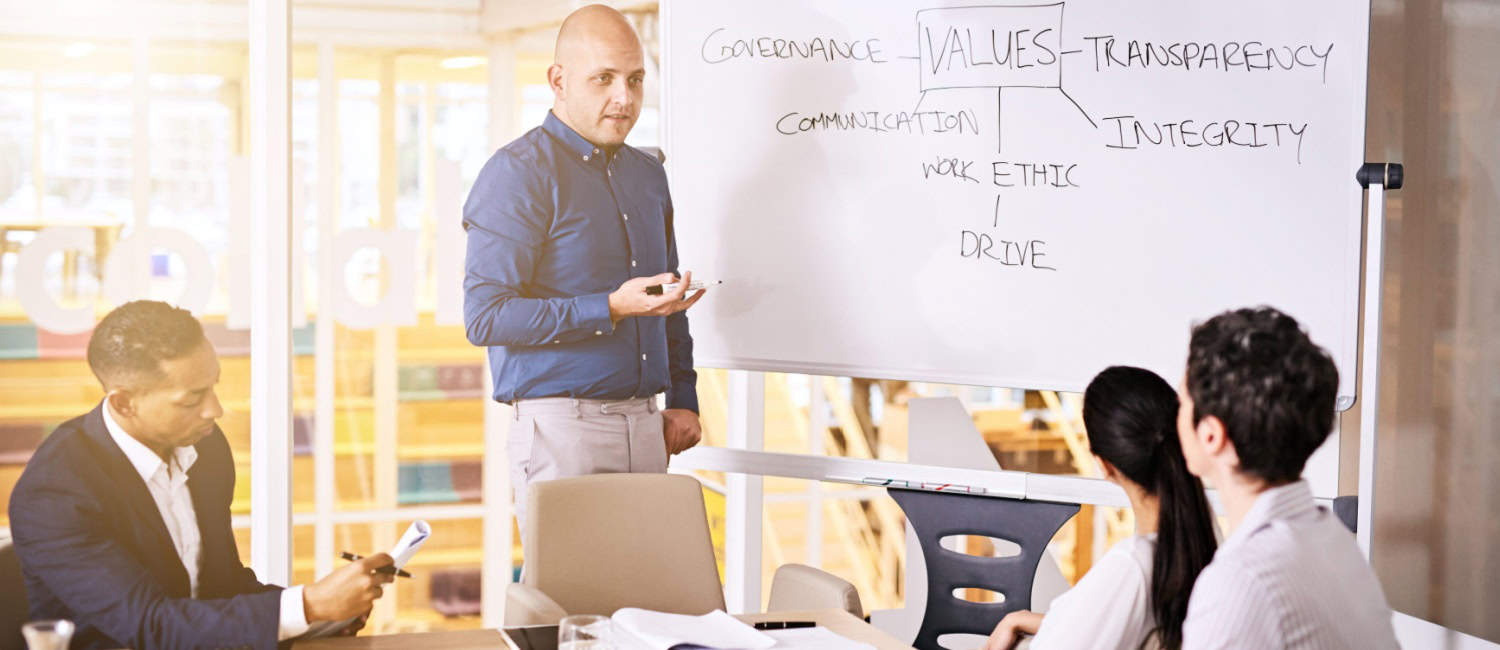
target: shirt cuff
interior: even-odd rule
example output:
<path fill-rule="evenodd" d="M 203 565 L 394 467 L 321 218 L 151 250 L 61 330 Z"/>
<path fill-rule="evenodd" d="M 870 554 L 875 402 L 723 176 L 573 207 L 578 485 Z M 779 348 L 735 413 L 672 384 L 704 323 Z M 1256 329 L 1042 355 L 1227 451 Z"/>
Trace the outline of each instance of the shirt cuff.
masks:
<path fill-rule="evenodd" d="M 699 413 L 699 405 L 696 391 L 695 382 L 688 382 L 684 381 L 675 383 L 667 392 L 666 409 L 682 409 L 689 410 L 695 413 Z"/>
<path fill-rule="evenodd" d="M 301 635 L 307 632 L 309 628 L 305 613 L 303 597 L 303 586 L 300 585 L 285 589 L 281 592 L 280 616 L 278 641 L 284 641 Z"/>
<path fill-rule="evenodd" d="M 586 330 L 591 331 L 593 336 L 613 334 L 614 324 L 610 317 L 609 298 L 609 293 L 600 293 L 581 296 L 577 298 L 579 316 L 581 320 L 580 325 Z"/>

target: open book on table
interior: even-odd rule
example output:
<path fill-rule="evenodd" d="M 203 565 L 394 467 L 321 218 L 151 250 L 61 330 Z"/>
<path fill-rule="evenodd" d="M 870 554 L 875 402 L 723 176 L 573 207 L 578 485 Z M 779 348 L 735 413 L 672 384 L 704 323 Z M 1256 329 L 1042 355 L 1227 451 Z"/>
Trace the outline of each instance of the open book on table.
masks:
<path fill-rule="evenodd" d="M 832 650 L 875 650 L 872 646 L 850 640 L 822 627 L 761 631 L 719 610 L 700 616 L 679 615 L 625 607 L 612 616 L 616 650 L 796 650 L 805 649 Z"/>

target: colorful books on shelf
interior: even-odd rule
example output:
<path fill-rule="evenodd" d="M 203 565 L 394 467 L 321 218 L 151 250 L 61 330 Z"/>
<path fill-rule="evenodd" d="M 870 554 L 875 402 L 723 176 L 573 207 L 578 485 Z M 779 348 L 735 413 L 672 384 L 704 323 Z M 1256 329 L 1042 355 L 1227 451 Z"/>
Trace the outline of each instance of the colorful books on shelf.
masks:
<path fill-rule="evenodd" d="M 480 501 L 482 494 L 482 463 L 477 461 L 430 461 L 402 463 L 398 468 L 398 504 L 403 505 L 464 502 Z"/>
<path fill-rule="evenodd" d="M 54 426 L 35 423 L 0 423 L 0 465 L 25 465 L 35 450 Z"/>

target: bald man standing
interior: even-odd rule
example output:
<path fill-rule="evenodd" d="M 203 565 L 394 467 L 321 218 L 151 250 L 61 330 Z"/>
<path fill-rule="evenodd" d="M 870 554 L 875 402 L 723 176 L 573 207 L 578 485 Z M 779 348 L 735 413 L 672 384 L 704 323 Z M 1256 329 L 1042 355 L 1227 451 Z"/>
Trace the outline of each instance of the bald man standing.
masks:
<path fill-rule="evenodd" d="M 607 6 L 593 5 L 576 10 L 562 24 L 547 79 L 556 99 L 543 124 L 497 151 L 480 173 L 463 208 L 467 245 L 464 311 L 468 340 L 487 348 L 494 378 L 494 400 L 515 405 L 516 417 L 509 434 L 510 471 L 518 519 L 524 527 L 527 486 L 532 482 L 593 473 L 666 471 L 668 456 L 692 447 L 701 437 L 687 311 L 704 293 L 685 294 L 691 274 L 684 274 L 676 289 L 651 296 L 646 287 L 677 281 L 678 258 L 673 232 L 673 210 L 663 166 L 654 156 L 623 144 L 641 110 L 645 71 L 642 44 L 625 17 Z M 666 409 L 658 412 L 655 395 L 666 392 Z"/>

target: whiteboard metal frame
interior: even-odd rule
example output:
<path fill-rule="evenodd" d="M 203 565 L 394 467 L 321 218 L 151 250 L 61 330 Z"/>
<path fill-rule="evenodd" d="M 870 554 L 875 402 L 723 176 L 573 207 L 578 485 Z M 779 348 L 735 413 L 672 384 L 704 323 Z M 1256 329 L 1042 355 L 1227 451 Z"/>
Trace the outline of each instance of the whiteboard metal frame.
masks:
<path fill-rule="evenodd" d="M 851 377 L 932 383 L 1033 390 L 1043 390 L 1082 393 L 1086 385 L 1075 385 L 1062 382 L 1002 380 L 997 383 L 994 374 L 946 371 L 934 369 L 929 371 L 829 364 L 738 357 L 732 358 L 710 357 L 695 357 L 695 364 L 701 367 L 828 376 Z"/>
<path fill-rule="evenodd" d="M 1356 541 L 1368 560 L 1371 556 L 1373 535 L 1373 512 L 1375 501 L 1376 458 L 1380 376 L 1378 363 L 1381 334 L 1381 318 L 1383 298 L 1384 222 L 1384 193 L 1387 186 L 1400 188 L 1402 172 L 1383 163 L 1379 176 L 1370 179 L 1367 188 L 1368 205 L 1366 223 L 1364 283 L 1364 303 L 1362 317 L 1363 335 L 1358 392 L 1360 396 L 1360 423 L 1359 470 L 1356 525 Z M 1361 178 L 1370 168 L 1368 164 L 1361 171 Z"/>
<path fill-rule="evenodd" d="M 1380 313 L 1382 286 L 1381 272 L 1383 259 L 1383 185 L 1372 185 L 1369 196 L 1368 247 L 1366 254 L 1366 283 L 1363 348 L 1361 363 L 1361 380 L 1359 468 L 1356 537 L 1359 546 L 1367 559 L 1371 557 L 1375 479 L 1379 382 L 1378 351 L 1380 340 Z"/>
<path fill-rule="evenodd" d="M 871 488 L 882 487 L 863 482 L 863 478 L 876 477 L 915 482 L 942 483 L 985 488 L 985 493 L 970 493 L 976 496 L 1032 500 L 1059 503 L 1124 508 L 1131 507 L 1128 498 L 1119 486 L 1102 479 L 1007 470 L 986 471 L 899 462 L 759 451 L 719 447 L 696 447 L 671 458 L 671 472 L 709 471 L 760 476 L 770 476 L 855 485 Z M 1214 489 L 1205 489 L 1206 498 L 1216 515 L 1225 515 L 1223 503 Z M 824 498 L 860 498 L 845 490 L 826 493 Z M 1333 499 L 1314 496 L 1314 502 L 1331 510 Z M 772 500 L 776 501 L 808 499 L 804 492 Z M 733 482 L 725 492 L 733 493 Z"/>
<path fill-rule="evenodd" d="M 888 461 L 756 451 L 731 448 L 698 447 L 675 456 L 671 463 L 674 470 L 700 470 L 762 476 L 772 476 L 877 487 L 863 481 L 871 478 L 983 488 L 984 492 L 975 495 L 998 498 L 1026 499 L 1119 507 L 1129 507 L 1129 501 L 1120 487 L 1101 479 L 1041 474 L 1018 471 L 987 471 Z M 730 481 L 730 498 L 736 485 Z"/>

